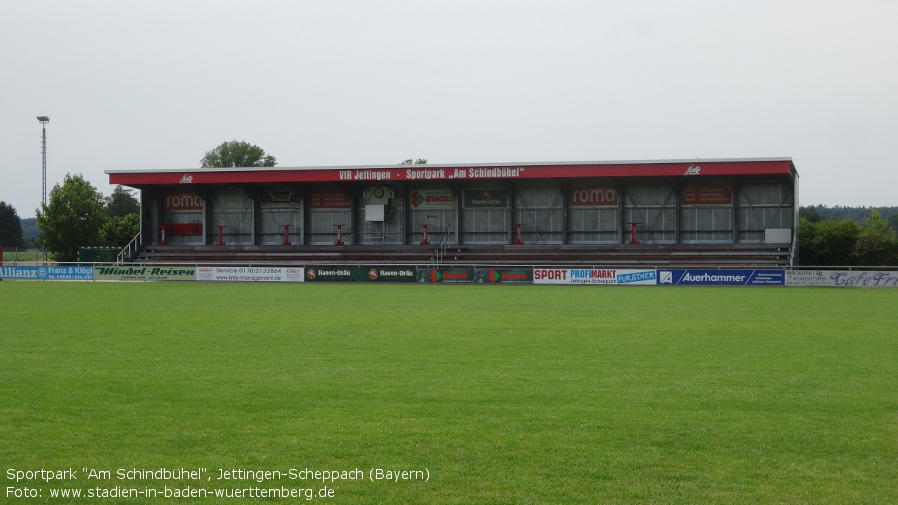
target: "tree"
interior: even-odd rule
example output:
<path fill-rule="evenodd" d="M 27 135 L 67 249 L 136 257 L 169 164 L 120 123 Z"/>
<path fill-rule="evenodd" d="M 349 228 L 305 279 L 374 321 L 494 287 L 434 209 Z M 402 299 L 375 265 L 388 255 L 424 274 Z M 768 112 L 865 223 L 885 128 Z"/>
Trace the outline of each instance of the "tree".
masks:
<path fill-rule="evenodd" d="M 816 266 L 843 266 L 852 264 L 854 260 L 853 254 L 857 238 L 860 232 L 860 226 L 850 219 L 835 220 L 831 219 L 825 219 L 815 223 L 810 222 L 807 218 L 800 218 L 799 225 L 799 252 L 801 265 Z"/>
<path fill-rule="evenodd" d="M 427 164 L 429 160 L 421 158 L 414 159 L 410 158 L 398 163 L 402 165 L 421 164 Z"/>
<path fill-rule="evenodd" d="M 898 233 L 898 213 L 896 213 L 889 216 L 887 221 L 890 227 L 897 233 Z"/>
<path fill-rule="evenodd" d="M 139 213 L 131 213 L 124 216 L 107 216 L 101 231 L 101 236 L 103 244 L 108 247 L 123 248 L 139 233 L 140 221 Z"/>
<path fill-rule="evenodd" d="M 120 217 L 124 217 L 130 214 L 139 214 L 140 210 L 140 205 L 138 201 L 132 194 L 130 190 L 126 189 L 122 186 L 118 184 L 111 195 L 105 198 L 106 209 L 107 215 L 111 218 Z"/>
<path fill-rule="evenodd" d="M 80 175 L 67 174 L 62 185 L 56 184 L 51 190 L 48 204 L 42 204 L 36 212 L 37 224 L 41 231 L 41 242 L 55 261 L 77 261 L 79 246 L 96 246 L 101 244 L 101 233 L 106 217 L 103 196 L 95 188 Z"/>
<path fill-rule="evenodd" d="M 8 248 L 24 247 L 24 242 L 21 221 L 14 207 L 0 200 L 0 247 Z"/>
<path fill-rule="evenodd" d="M 276 164 L 276 158 L 267 154 L 261 147 L 242 141 L 233 140 L 221 144 L 215 148 L 207 152 L 200 162 L 202 168 L 245 167 L 274 167 Z"/>
<path fill-rule="evenodd" d="M 800 218 L 804 218 L 813 223 L 817 223 L 825 218 L 818 212 L 817 208 L 813 207 L 800 207 L 799 214 Z"/>
<path fill-rule="evenodd" d="M 879 211 L 872 209 L 870 217 L 866 219 L 865 225 L 861 230 L 857 238 L 853 254 L 858 265 L 865 266 L 889 266 L 898 264 L 898 236 L 881 217 Z"/>
<path fill-rule="evenodd" d="M 110 196 L 105 198 L 107 216 L 100 234 L 102 242 L 105 246 L 123 248 L 130 242 L 139 231 L 140 225 L 140 205 L 137 199 L 132 195 L 131 191 L 120 185 L 115 188 Z"/>

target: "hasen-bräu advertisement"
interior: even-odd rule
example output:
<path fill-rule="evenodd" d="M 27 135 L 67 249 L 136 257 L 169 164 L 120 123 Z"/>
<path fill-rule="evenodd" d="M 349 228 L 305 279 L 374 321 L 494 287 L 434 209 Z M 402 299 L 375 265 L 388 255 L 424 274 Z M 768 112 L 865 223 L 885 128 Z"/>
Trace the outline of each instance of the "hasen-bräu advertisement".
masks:
<path fill-rule="evenodd" d="M 242 282 L 304 282 L 304 268 L 300 267 L 236 267 L 197 267 L 197 281 Z"/>
<path fill-rule="evenodd" d="M 391 282 L 414 282 L 416 278 L 416 269 L 409 267 L 357 267 L 351 268 L 339 266 L 323 266 L 319 267 L 306 267 L 305 282 L 376 282 L 380 283 Z"/>
<path fill-rule="evenodd" d="M 510 192 L 505 190 L 493 189 L 485 189 L 481 190 L 463 190 L 463 201 L 464 207 L 468 209 L 477 208 L 508 208 L 510 200 Z"/>
<path fill-rule="evenodd" d="M 781 286 L 785 284 L 784 270 L 762 270 L 740 269 L 726 270 L 704 269 L 671 269 L 671 270 L 658 270 L 658 285 L 718 285 L 741 286 Z"/>
<path fill-rule="evenodd" d="M 365 269 L 367 277 L 370 282 L 414 282 L 416 278 L 416 269 L 409 267 L 370 267 Z"/>
<path fill-rule="evenodd" d="M 838 287 L 898 287 L 898 271 L 874 270 L 789 270 L 784 273 L 786 286 L 811 287 L 815 286 Z"/>
<path fill-rule="evenodd" d="M 585 268 L 533 268 L 533 284 L 596 285 L 656 285 L 656 271 L 647 269 L 643 270 L 635 269 L 607 269 Z"/>

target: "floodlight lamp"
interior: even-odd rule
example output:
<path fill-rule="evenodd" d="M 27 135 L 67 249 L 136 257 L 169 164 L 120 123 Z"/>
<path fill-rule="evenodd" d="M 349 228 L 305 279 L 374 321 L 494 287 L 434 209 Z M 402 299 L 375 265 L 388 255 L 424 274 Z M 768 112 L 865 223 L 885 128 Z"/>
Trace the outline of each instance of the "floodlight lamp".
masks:
<path fill-rule="evenodd" d="M 49 118 L 46 116 L 37 116 L 37 118 L 41 123 L 45 123 L 49 122 Z"/>

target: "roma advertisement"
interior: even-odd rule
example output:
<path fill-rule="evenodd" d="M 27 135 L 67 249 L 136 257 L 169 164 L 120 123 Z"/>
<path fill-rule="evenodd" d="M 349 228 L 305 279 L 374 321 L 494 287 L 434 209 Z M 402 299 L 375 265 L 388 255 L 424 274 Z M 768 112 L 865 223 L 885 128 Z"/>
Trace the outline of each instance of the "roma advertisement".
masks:
<path fill-rule="evenodd" d="M 533 284 L 569 284 L 592 285 L 655 285 L 657 276 L 655 270 L 615 269 L 573 268 L 533 268 Z"/>
<path fill-rule="evenodd" d="M 189 191 L 183 191 L 179 192 L 167 192 L 163 194 L 163 207 L 165 211 L 200 211 L 204 209 L 204 200 L 196 193 Z"/>
<path fill-rule="evenodd" d="M 618 204 L 618 191 L 613 187 L 576 186 L 570 189 L 569 196 L 569 207 L 589 208 L 594 207 L 616 207 Z"/>

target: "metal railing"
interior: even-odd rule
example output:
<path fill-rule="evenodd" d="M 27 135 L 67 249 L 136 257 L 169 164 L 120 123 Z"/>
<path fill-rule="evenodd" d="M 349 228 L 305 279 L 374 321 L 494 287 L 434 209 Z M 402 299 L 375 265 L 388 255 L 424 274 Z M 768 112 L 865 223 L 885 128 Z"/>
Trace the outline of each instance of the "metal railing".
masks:
<path fill-rule="evenodd" d="M 432 265 L 435 269 L 441 265 L 447 251 L 448 250 L 449 240 L 451 236 L 450 231 L 453 223 L 449 223 L 444 231 L 444 233 L 439 242 L 437 249 L 434 250 L 433 265 Z"/>
<path fill-rule="evenodd" d="M 138 250 L 141 242 L 140 238 L 142 233 L 138 232 L 132 240 L 118 253 L 117 258 L 117 264 L 119 265 L 123 264 L 126 258 L 130 260 L 134 254 L 139 251 Z"/>

